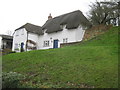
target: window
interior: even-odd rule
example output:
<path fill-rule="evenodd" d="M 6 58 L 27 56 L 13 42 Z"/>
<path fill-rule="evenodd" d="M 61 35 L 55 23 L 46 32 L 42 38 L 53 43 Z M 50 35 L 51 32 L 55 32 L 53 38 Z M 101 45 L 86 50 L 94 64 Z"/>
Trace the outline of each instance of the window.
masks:
<path fill-rule="evenodd" d="M 44 47 L 48 47 L 49 45 L 49 41 L 44 41 Z"/>
<path fill-rule="evenodd" d="M 22 35 L 24 35 L 24 29 L 22 29 L 21 34 Z"/>
<path fill-rule="evenodd" d="M 43 32 L 41 33 L 46 33 L 47 29 L 45 29 L 41 31 Z"/>
<path fill-rule="evenodd" d="M 67 43 L 68 42 L 68 38 L 63 38 L 63 43 Z"/>
<path fill-rule="evenodd" d="M 66 25 L 60 25 L 61 30 L 62 29 L 65 29 L 66 27 Z"/>
<path fill-rule="evenodd" d="M 19 31 L 17 29 L 16 34 L 16 36 L 19 36 Z"/>

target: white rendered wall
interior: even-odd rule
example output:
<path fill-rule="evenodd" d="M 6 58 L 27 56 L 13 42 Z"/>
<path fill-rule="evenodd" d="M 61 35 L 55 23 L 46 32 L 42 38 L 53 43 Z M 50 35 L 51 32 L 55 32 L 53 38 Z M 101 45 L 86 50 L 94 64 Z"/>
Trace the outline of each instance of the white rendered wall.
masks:
<path fill-rule="evenodd" d="M 44 35 L 39 36 L 39 49 L 46 49 L 53 48 L 53 44 L 54 42 L 53 41 L 57 39 L 59 40 L 58 43 L 58 48 L 59 48 L 61 43 L 63 43 L 63 39 L 66 38 L 68 38 L 68 43 L 76 42 L 81 41 L 84 35 L 85 30 L 81 30 L 83 29 L 80 27 L 79 27 L 76 29 L 71 29 L 69 30 L 65 28 L 65 27 L 64 25 L 63 31 L 62 31 L 51 33 L 47 34 L 49 33 L 44 33 Z M 44 45 L 44 41 L 46 41 L 49 40 L 50 41 L 50 45 L 48 47 L 44 47 L 43 43 Z M 53 39 L 50 39 L 51 38 Z"/>
<path fill-rule="evenodd" d="M 16 31 L 15 32 L 13 36 L 13 42 L 12 51 L 15 51 L 15 45 L 16 43 L 19 44 L 18 47 L 19 51 L 17 52 L 20 52 L 21 43 L 23 42 L 24 43 L 24 47 L 23 47 L 25 51 L 26 47 L 27 35 L 27 30 L 26 32 L 25 28 L 21 28 L 23 29 L 20 29 Z M 15 35 L 19 34 L 18 35 L 18 36 Z"/>
<path fill-rule="evenodd" d="M 75 34 L 76 38 L 76 42 L 82 41 L 82 40 L 84 36 L 85 30 L 81 29 L 83 28 L 79 26 L 76 30 L 76 36 Z"/>
<path fill-rule="evenodd" d="M 82 40 L 85 32 L 85 30 L 81 30 L 83 29 L 79 26 L 77 29 L 69 29 L 71 30 L 66 29 L 65 25 L 63 28 L 63 31 L 53 32 L 55 33 L 51 33 L 47 34 L 49 33 L 44 33 L 44 35 L 39 35 L 39 36 L 36 34 L 32 33 L 28 33 L 28 37 L 27 36 L 27 32 L 24 28 L 16 31 L 15 32 L 13 36 L 13 46 L 12 50 L 15 51 L 15 43 L 18 43 L 19 45 L 19 51 L 20 49 L 20 45 L 23 41 L 24 45 L 24 50 L 26 50 L 26 45 L 27 37 L 29 41 L 30 40 L 31 40 L 35 42 L 36 42 L 37 46 L 37 49 L 46 49 L 53 48 L 53 46 L 54 40 L 58 39 L 59 40 L 58 43 L 58 48 L 60 48 L 60 44 L 63 43 L 63 39 L 65 38 L 69 38 L 68 39 L 67 43 L 78 42 Z M 45 47 L 44 45 L 44 41 L 48 41 L 50 42 L 49 46 Z M 17 37 L 16 35 L 18 31 L 19 35 Z M 24 30 L 24 34 L 22 34 L 23 32 Z M 27 51 L 29 51 L 28 49 Z"/>

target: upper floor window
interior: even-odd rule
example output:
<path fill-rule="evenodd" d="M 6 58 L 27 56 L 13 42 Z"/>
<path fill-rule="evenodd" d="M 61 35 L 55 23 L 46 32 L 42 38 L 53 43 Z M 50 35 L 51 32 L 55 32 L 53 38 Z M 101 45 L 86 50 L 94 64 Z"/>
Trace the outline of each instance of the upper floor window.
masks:
<path fill-rule="evenodd" d="M 68 38 L 63 38 L 63 43 L 67 43 L 68 42 Z"/>
<path fill-rule="evenodd" d="M 22 29 L 21 34 L 22 35 L 24 35 L 24 29 Z"/>
<path fill-rule="evenodd" d="M 47 47 L 48 47 L 50 43 L 48 42 L 50 41 L 44 41 L 44 45 L 42 46 Z"/>
<path fill-rule="evenodd" d="M 17 29 L 16 34 L 16 36 L 19 36 L 19 31 Z"/>
<path fill-rule="evenodd" d="M 66 27 L 66 25 L 60 25 L 61 30 L 62 29 L 65 29 Z"/>
<path fill-rule="evenodd" d="M 46 33 L 47 29 L 43 29 L 42 32 L 42 33 Z"/>

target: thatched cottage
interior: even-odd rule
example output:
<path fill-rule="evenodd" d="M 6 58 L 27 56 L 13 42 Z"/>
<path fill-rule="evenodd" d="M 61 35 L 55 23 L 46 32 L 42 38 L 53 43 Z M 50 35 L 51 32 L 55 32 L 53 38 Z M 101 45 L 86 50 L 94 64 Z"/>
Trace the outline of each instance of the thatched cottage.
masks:
<path fill-rule="evenodd" d="M 66 43 L 71 43 L 78 42 L 82 41 L 85 31 L 85 30 L 91 26 L 91 24 L 83 14 L 80 10 L 76 10 L 78 11 L 75 11 L 62 15 L 52 18 L 52 15 L 48 16 L 48 20 L 46 22 L 42 27 L 28 23 L 15 30 L 14 34 L 13 35 L 13 46 L 12 50 L 15 51 L 19 52 L 22 51 L 36 50 L 41 49 L 60 48 L 61 44 Z"/>

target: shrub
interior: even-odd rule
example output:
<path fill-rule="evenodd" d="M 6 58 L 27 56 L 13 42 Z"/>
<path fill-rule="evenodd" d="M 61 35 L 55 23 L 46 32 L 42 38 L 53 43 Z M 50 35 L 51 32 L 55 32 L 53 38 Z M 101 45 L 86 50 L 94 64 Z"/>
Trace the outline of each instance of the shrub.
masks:
<path fill-rule="evenodd" d="M 19 50 L 22 52 L 24 52 L 24 49 L 22 48 Z"/>
<path fill-rule="evenodd" d="M 15 72 L 11 72 L 7 73 L 6 72 L 2 73 L 2 88 L 18 88 L 22 86 L 21 82 L 20 81 L 26 78 L 25 77 L 25 76 L 22 75 Z"/>
<path fill-rule="evenodd" d="M 13 51 L 9 52 L 9 54 L 12 53 L 16 53 L 16 51 Z"/>

